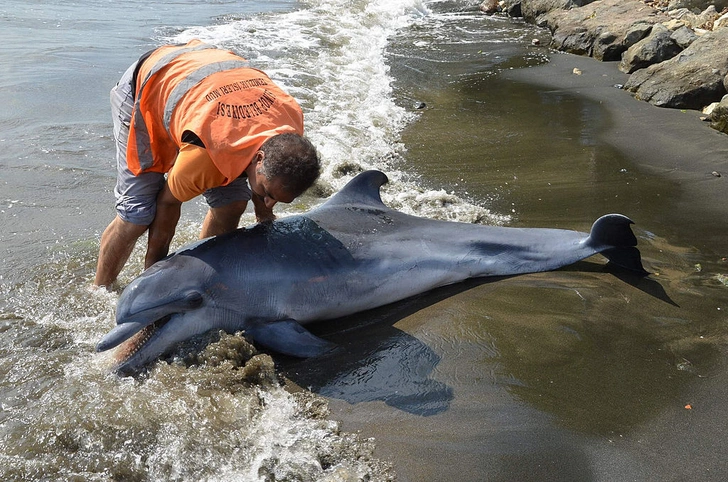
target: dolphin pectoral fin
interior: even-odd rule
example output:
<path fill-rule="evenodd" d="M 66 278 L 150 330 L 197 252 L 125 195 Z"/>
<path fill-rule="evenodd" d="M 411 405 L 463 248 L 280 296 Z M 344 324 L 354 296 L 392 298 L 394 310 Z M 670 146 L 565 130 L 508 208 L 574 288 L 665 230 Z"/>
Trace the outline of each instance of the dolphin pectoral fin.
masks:
<path fill-rule="evenodd" d="M 294 320 L 289 319 L 279 321 L 254 323 L 245 328 L 246 333 L 252 336 L 255 342 L 282 354 L 303 358 L 318 356 L 334 349 L 336 345 L 320 338 L 311 333 Z"/>
<path fill-rule="evenodd" d="M 144 327 L 150 323 L 132 322 L 128 322 L 116 326 L 100 340 L 96 346 L 96 351 L 99 352 L 105 351 L 114 348 L 144 328 Z"/>

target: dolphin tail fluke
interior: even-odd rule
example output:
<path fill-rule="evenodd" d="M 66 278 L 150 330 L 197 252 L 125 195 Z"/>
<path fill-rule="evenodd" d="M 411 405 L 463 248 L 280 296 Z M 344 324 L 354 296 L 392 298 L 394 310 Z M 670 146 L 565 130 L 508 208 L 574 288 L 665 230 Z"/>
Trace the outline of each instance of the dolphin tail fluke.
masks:
<path fill-rule="evenodd" d="M 302 358 L 319 356 L 334 349 L 336 345 L 312 334 L 295 321 L 290 319 L 278 321 L 254 323 L 246 327 L 245 333 L 251 336 L 255 342 L 282 354 Z"/>
<path fill-rule="evenodd" d="M 633 221 L 625 216 L 618 214 L 610 214 L 601 217 L 594 223 L 587 241 L 588 245 L 592 246 L 608 259 L 612 264 L 645 276 L 649 274 L 642 265 L 640 251 L 636 248 L 637 240 L 630 227 Z"/>

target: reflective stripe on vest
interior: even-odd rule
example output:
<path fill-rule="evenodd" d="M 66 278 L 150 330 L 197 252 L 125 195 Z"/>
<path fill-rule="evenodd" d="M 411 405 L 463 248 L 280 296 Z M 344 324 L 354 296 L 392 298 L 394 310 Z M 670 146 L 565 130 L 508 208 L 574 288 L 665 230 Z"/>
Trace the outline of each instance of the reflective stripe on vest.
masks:
<path fill-rule="evenodd" d="M 221 71 L 230 70 L 237 68 L 245 68 L 249 67 L 249 62 L 244 60 L 230 60 L 228 61 L 218 62 L 205 65 L 190 74 L 177 85 L 176 85 L 165 104 L 163 124 L 165 128 L 169 131 L 172 114 L 180 99 L 193 87 L 210 75 Z"/>
<path fill-rule="evenodd" d="M 206 44 L 201 44 L 193 47 L 180 48 L 165 55 L 158 61 L 154 65 L 141 84 L 136 95 L 133 113 L 134 125 L 136 136 L 137 155 L 142 171 L 151 168 L 154 162 L 151 149 L 149 132 L 140 109 L 142 95 L 145 87 L 149 79 L 173 60 L 182 55 L 188 52 L 210 49 L 216 49 L 216 47 Z M 189 89 L 190 85 L 185 91 Z"/>

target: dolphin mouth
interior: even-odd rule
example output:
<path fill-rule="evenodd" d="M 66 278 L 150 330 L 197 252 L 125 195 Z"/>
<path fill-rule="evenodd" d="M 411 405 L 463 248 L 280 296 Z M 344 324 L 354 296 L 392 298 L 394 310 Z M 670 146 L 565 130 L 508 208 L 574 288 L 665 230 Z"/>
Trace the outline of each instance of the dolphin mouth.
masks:
<path fill-rule="evenodd" d="M 134 370 L 129 363 L 135 355 L 139 353 L 148 343 L 154 339 L 156 334 L 170 321 L 172 314 L 169 314 L 147 325 L 128 339 L 121 343 L 115 352 L 114 357 L 116 364 L 116 371 L 122 373 L 126 373 Z"/>

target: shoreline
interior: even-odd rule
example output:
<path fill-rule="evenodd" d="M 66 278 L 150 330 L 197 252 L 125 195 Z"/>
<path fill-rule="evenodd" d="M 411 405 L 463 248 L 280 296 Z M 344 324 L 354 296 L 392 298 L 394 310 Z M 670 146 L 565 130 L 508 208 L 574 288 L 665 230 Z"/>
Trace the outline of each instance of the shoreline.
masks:
<path fill-rule="evenodd" d="M 708 214 L 718 220 L 727 218 L 728 208 L 722 200 L 728 199 L 728 136 L 711 128 L 709 122 L 700 121 L 702 114 L 698 111 L 663 108 L 636 99 L 628 92 L 619 88 L 629 76 L 619 71 L 614 62 L 603 62 L 590 57 L 552 51 L 548 54 L 549 62 L 539 66 L 504 71 L 501 75 L 506 80 L 524 83 L 553 90 L 559 90 L 600 103 L 611 117 L 611 125 L 601 136 L 603 140 L 625 154 L 638 167 L 677 184 L 684 195 L 678 202 L 680 209 L 666 214 L 687 225 Z M 725 231 L 719 221 L 711 231 L 710 239 L 725 238 Z"/>

